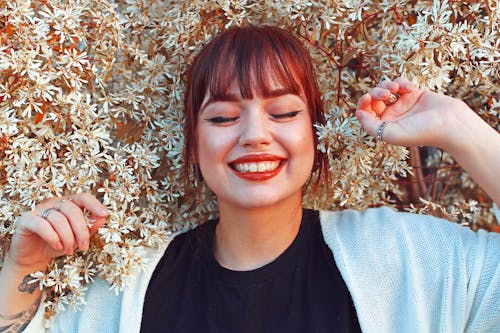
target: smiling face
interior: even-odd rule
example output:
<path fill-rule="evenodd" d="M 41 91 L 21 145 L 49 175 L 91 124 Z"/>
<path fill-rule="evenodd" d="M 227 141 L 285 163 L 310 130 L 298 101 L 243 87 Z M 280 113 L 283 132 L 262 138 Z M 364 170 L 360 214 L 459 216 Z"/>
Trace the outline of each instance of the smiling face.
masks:
<path fill-rule="evenodd" d="M 291 194 L 298 195 L 304 183 L 310 176 L 312 166 L 318 171 L 318 180 L 328 174 L 327 156 L 315 149 L 318 143 L 312 123 L 324 123 L 323 108 L 319 90 L 313 72 L 312 60 L 298 39 L 290 32 L 271 26 L 248 26 L 231 28 L 214 37 L 197 55 L 188 73 L 185 98 L 184 151 L 184 174 L 187 185 L 192 182 L 191 172 L 199 167 L 206 182 L 219 198 L 229 198 L 228 189 L 241 191 L 234 198 L 253 194 L 252 205 L 260 205 Z M 265 189 L 267 199 L 262 198 Z M 259 203 L 258 194 L 262 197 Z"/>
<path fill-rule="evenodd" d="M 301 198 L 301 188 L 310 176 L 314 158 L 314 143 L 310 113 L 302 97 L 292 93 L 288 89 L 278 86 L 264 96 L 257 95 L 249 99 L 244 99 L 236 88 L 226 95 L 211 99 L 207 94 L 199 115 L 197 132 L 198 140 L 198 162 L 205 181 L 217 196 L 220 206 L 235 206 L 241 208 L 266 207 L 290 199 L 297 204 Z"/>

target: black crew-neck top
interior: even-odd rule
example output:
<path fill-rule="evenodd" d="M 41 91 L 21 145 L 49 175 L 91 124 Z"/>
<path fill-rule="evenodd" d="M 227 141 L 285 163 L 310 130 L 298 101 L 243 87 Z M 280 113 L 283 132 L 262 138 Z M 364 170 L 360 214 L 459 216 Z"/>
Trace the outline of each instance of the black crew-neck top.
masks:
<path fill-rule="evenodd" d="M 332 252 L 324 241 L 317 211 L 304 210 L 299 232 L 290 246 L 272 262 L 254 270 L 246 271 L 235 271 L 225 268 L 218 263 L 213 254 L 213 247 L 217 220 L 213 220 L 174 238 L 157 266 L 149 283 L 144 304 L 141 328 L 141 332 L 147 333 L 156 332 L 242 332 L 361 332 L 353 303 L 349 292 L 336 266 Z"/>

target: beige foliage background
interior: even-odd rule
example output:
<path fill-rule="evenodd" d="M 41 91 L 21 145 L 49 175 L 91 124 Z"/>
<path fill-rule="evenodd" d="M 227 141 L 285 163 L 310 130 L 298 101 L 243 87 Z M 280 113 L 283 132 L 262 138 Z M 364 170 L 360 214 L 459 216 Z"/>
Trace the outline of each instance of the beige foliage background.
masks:
<path fill-rule="evenodd" d="M 80 305 L 91 278 L 100 276 L 118 291 L 126 286 L 128 273 L 141 266 L 141 249 L 159 245 L 170 232 L 198 224 L 216 213 L 216 205 L 210 191 L 184 187 L 181 179 L 184 74 L 194 55 L 214 35 L 228 26 L 247 24 L 274 24 L 296 32 L 313 56 L 326 107 L 327 124 L 316 127 L 322 149 L 330 155 L 331 184 L 305 196 L 305 205 L 323 209 L 364 208 L 387 204 L 401 210 L 433 214 L 476 228 L 499 230 L 491 211 L 491 201 L 448 155 L 431 148 L 404 149 L 380 144 L 365 134 L 353 114 L 357 98 L 380 80 L 405 75 L 419 86 L 461 98 L 493 127 L 500 131 L 499 35 L 499 1 L 369 1 L 276 1 L 232 1 L 80 0 L 68 1 L 46 0 L 0 1 L 0 258 L 5 255 L 18 216 L 45 198 L 79 192 L 90 192 L 98 196 L 113 213 L 87 252 L 55 259 L 47 273 L 34 273 L 34 281 L 47 290 L 46 313 L 49 318 L 67 304 Z"/>

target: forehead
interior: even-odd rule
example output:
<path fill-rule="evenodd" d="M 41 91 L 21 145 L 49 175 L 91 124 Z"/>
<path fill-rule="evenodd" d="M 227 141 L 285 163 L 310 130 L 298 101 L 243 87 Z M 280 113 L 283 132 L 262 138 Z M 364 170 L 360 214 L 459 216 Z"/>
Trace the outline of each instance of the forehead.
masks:
<path fill-rule="evenodd" d="M 230 65 L 226 67 L 221 75 L 214 75 L 220 79 L 216 82 L 211 80 L 208 87 L 207 92 L 214 96 L 227 93 L 238 94 L 244 99 L 248 99 L 257 96 L 264 97 L 271 94 L 269 92 L 279 89 L 287 89 L 297 94 L 302 90 L 295 71 L 288 68 L 284 68 L 281 64 L 266 58 L 267 63 L 263 63 L 256 64 L 252 67 L 248 68 L 240 68 Z"/>
<path fill-rule="evenodd" d="M 251 85 L 251 96 L 244 96 L 239 86 L 234 81 L 229 87 L 227 91 L 218 93 L 213 95 L 208 90 L 204 97 L 201 108 L 201 113 L 208 105 L 218 102 L 239 102 L 244 100 L 248 100 L 256 98 L 263 99 L 273 99 L 281 97 L 282 98 L 295 96 L 304 101 L 303 91 L 301 88 L 298 92 L 294 87 L 284 85 L 280 82 L 274 79 L 269 74 L 268 89 L 260 89 L 254 85 Z"/>
<path fill-rule="evenodd" d="M 257 97 L 262 98 L 271 98 L 287 94 L 294 94 L 303 97 L 303 90 L 301 85 L 293 74 L 285 75 L 282 72 L 271 69 L 259 72 L 254 69 L 246 75 L 236 75 L 239 73 L 234 73 L 234 75 L 226 75 L 222 84 L 220 81 L 215 84 L 209 84 L 206 88 L 202 104 L 209 100 L 213 99 L 217 100 L 222 99 L 227 96 L 233 96 L 241 100 L 250 99 Z M 227 73 L 236 71 L 228 68 Z"/>

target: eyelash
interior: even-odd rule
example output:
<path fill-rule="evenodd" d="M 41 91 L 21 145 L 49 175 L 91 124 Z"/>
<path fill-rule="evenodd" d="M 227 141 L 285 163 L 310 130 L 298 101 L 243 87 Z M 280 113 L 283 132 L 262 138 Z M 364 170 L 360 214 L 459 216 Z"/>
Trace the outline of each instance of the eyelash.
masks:
<path fill-rule="evenodd" d="M 212 123 L 217 124 L 234 121 L 238 119 L 238 117 L 231 117 L 231 118 L 219 116 L 217 117 L 215 117 L 207 119 L 206 120 Z"/>
<path fill-rule="evenodd" d="M 281 114 L 271 114 L 271 118 L 272 117 L 275 119 L 279 119 L 292 118 L 298 115 L 301 111 L 300 110 L 298 111 L 294 111 Z"/>
<path fill-rule="evenodd" d="M 206 120 L 210 122 L 215 124 L 219 124 L 229 122 L 231 122 L 236 120 L 240 117 L 227 117 L 217 116 L 219 117 L 215 117 L 207 119 Z M 270 114 L 271 117 L 278 120 L 289 118 L 292 118 L 298 115 L 301 111 L 300 110 L 298 111 L 294 111 L 281 114 Z"/>

